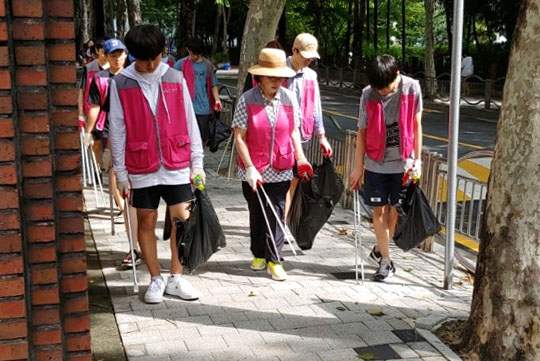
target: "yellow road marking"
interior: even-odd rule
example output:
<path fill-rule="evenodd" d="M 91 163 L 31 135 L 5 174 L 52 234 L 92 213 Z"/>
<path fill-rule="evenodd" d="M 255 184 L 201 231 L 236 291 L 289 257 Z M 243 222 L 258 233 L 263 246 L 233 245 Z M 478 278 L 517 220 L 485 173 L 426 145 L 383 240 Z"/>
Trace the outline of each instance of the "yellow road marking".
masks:
<path fill-rule="evenodd" d="M 447 200 L 447 180 L 443 179 L 443 176 L 439 176 L 439 185 L 438 189 L 437 198 L 441 200 L 442 202 L 446 202 Z M 459 189 L 457 189 L 457 202 L 462 202 L 465 196 L 465 201 L 470 201 L 471 199 L 472 198 L 463 191 Z"/>
<path fill-rule="evenodd" d="M 460 244 L 463 246 L 476 252 L 479 252 L 479 242 L 475 240 L 461 234 L 457 232 L 454 233 L 455 241 L 455 242 Z M 442 234 L 446 234 L 446 227 L 441 227 L 441 232 Z"/>
<path fill-rule="evenodd" d="M 325 109 L 323 112 L 334 115 L 344 117 L 350 119 L 357 120 L 358 118 L 353 116 Z M 459 145 L 478 150 L 484 150 L 488 148 L 472 144 L 462 142 L 458 142 Z M 427 138 L 437 140 L 443 142 L 448 143 L 448 139 L 441 137 L 424 133 L 423 136 Z"/>
<path fill-rule="evenodd" d="M 487 183 L 490 172 L 490 169 L 483 166 L 479 164 L 469 160 L 464 160 L 460 162 L 459 161 L 458 166 L 469 173 L 474 177 L 480 181 L 483 182 Z"/>

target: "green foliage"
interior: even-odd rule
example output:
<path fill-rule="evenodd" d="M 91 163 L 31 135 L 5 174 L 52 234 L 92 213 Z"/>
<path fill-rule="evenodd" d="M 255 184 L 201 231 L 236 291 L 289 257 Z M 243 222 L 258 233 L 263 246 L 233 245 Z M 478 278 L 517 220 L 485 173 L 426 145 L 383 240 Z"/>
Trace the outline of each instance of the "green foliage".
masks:
<path fill-rule="evenodd" d="M 229 55 L 228 53 L 218 52 L 214 55 L 214 61 L 217 63 L 222 63 L 229 62 L 230 60 Z"/>

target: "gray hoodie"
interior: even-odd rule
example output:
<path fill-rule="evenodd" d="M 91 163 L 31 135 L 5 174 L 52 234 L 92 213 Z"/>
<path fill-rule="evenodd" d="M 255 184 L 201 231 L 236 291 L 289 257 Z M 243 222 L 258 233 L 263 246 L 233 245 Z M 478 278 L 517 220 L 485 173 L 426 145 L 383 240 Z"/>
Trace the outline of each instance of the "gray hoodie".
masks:
<path fill-rule="evenodd" d="M 113 163 L 113 167 L 116 173 L 118 182 L 127 181 L 129 175 L 129 181 L 132 189 L 149 187 L 159 185 L 174 185 L 190 183 L 190 168 L 188 167 L 178 170 L 167 170 L 162 164 L 156 172 L 144 174 L 129 174 L 125 166 L 125 154 L 126 132 L 123 109 L 119 98 L 114 78 L 110 87 L 109 137 Z M 135 70 L 135 64 L 131 65 L 122 71 L 121 74 L 137 81 L 154 115 L 156 115 L 157 103 L 160 92 L 161 78 L 169 68 L 168 64 L 161 63 L 153 73 L 140 73 Z M 191 160 L 191 168 L 203 168 L 203 149 L 199 130 L 186 82 L 183 81 L 183 93 L 188 133 L 190 138 Z"/>

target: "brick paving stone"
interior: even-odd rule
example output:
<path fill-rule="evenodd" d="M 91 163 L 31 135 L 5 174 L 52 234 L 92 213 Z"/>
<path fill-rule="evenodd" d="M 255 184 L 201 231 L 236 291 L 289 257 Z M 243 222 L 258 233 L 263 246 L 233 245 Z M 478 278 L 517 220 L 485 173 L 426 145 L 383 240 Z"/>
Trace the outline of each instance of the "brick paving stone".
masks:
<path fill-rule="evenodd" d="M 255 272 L 249 269 L 250 260 L 248 215 L 239 182 L 216 178 L 215 169 L 221 153 L 206 154 L 205 163 L 208 181 L 207 190 L 225 231 L 228 245 L 211 257 L 209 261 L 187 277 L 203 293 L 199 301 L 189 302 L 167 296 L 161 305 L 146 305 L 141 301 L 150 279 L 145 265 L 138 267 L 137 275 L 141 286 L 138 296 L 133 294 L 131 270 L 119 270 L 121 258 L 128 247 L 123 225 L 116 225 L 117 235 L 111 237 L 109 221 L 93 212 L 88 215 L 92 232 L 102 264 L 120 331 L 129 359 L 144 361 L 177 360 L 180 355 L 174 350 L 184 348 L 181 353 L 181 360 L 211 361 L 216 360 L 346 360 L 355 355 L 352 348 L 389 344 L 403 344 L 390 330 L 424 327 L 427 342 L 413 344 L 409 349 L 403 348 L 401 357 L 415 357 L 434 361 L 441 356 L 453 361 L 460 359 L 428 330 L 445 318 L 467 317 L 470 307 L 472 285 L 465 284 L 448 291 L 440 288 L 444 271 L 443 253 L 426 254 L 416 249 L 405 254 L 391 244 L 391 252 L 398 269 L 396 277 L 385 283 L 373 283 L 369 278 L 376 269 L 366 263 L 366 280 L 362 285 L 352 279 L 338 280 L 331 273 L 354 271 L 354 246 L 352 236 L 352 212 L 339 206 L 318 236 L 313 248 L 297 258 L 286 256 L 285 266 L 291 276 L 288 282 L 275 282 L 264 272 Z M 363 254 L 367 255 L 375 243 L 373 228 L 364 221 L 361 228 L 363 239 Z M 170 267 L 168 242 L 157 241 L 160 264 L 165 270 Z M 95 210 L 92 189 L 84 189 L 86 210 Z M 385 314 L 381 317 L 374 317 L 365 311 L 378 308 Z M 164 216 L 165 206 L 162 202 L 158 211 L 160 225 Z M 346 236 L 337 235 L 342 227 L 349 232 Z M 456 279 L 465 275 L 456 268 Z"/>
<path fill-rule="evenodd" d="M 407 344 L 403 343 L 400 343 L 396 344 L 391 344 L 390 347 L 391 347 L 397 352 L 400 357 L 405 358 L 417 358 L 419 355 L 408 346 Z"/>

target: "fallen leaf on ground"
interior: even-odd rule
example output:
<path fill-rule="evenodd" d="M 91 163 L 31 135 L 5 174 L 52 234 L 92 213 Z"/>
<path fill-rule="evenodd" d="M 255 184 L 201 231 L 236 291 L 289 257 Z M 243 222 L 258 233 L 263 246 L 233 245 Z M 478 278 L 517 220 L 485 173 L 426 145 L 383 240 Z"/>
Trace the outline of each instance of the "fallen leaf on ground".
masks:
<path fill-rule="evenodd" d="M 366 310 L 367 313 L 373 316 L 379 317 L 385 315 L 385 313 L 380 309 L 375 308 L 371 308 Z"/>
<path fill-rule="evenodd" d="M 258 294 L 258 291 L 253 290 L 249 293 L 248 297 L 253 297 L 258 296 L 259 292 Z"/>
<path fill-rule="evenodd" d="M 343 228 L 342 227 L 339 231 L 339 235 L 347 235 L 348 233 L 347 229 Z"/>
<path fill-rule="evenodd" d="M 375 355 L 371 353 L 363 353 L 358 355 L 358 358 L 364 360 L 371 360 L 375 359 Z"/>

